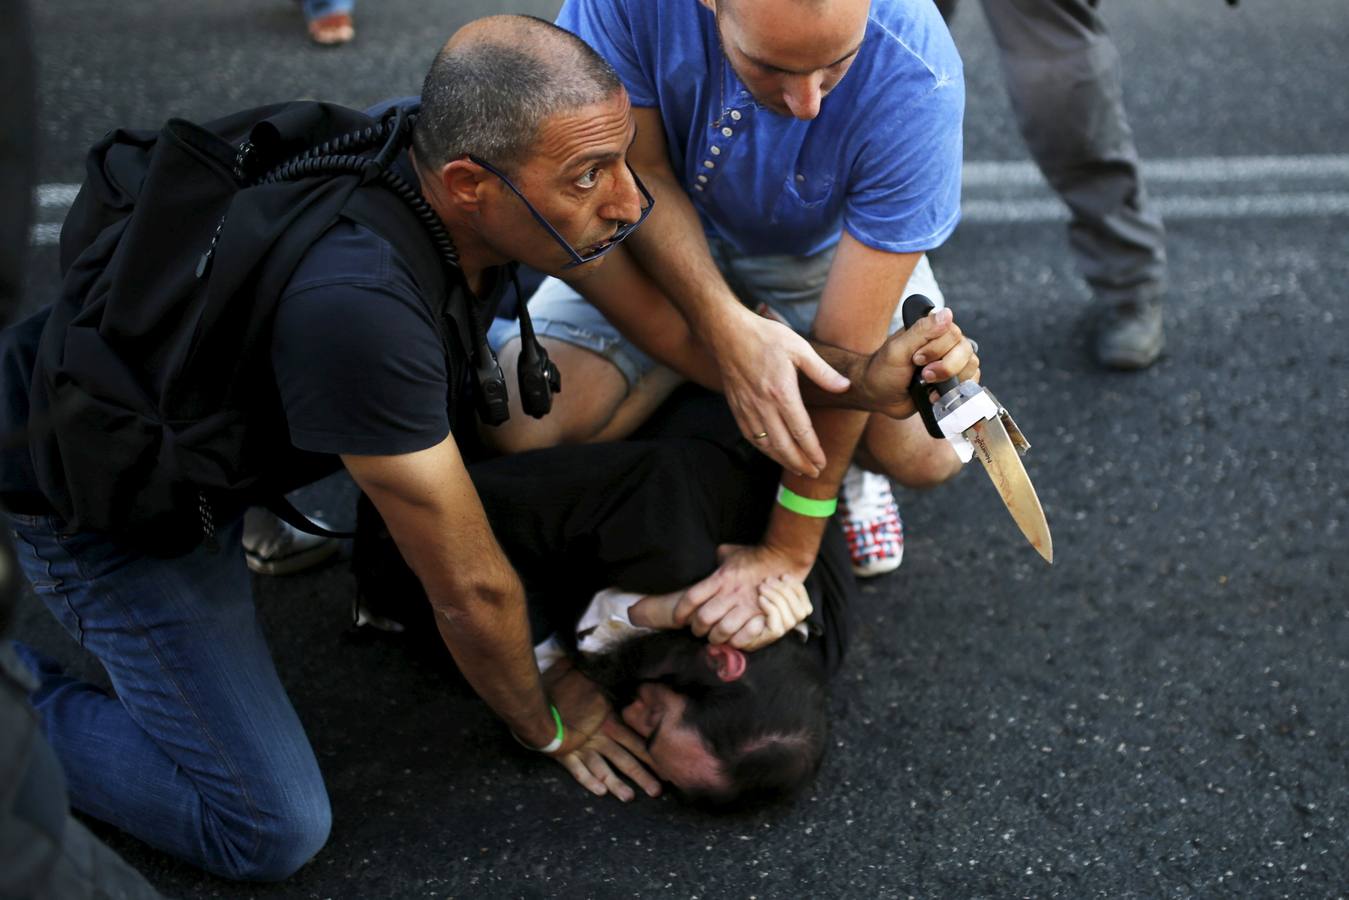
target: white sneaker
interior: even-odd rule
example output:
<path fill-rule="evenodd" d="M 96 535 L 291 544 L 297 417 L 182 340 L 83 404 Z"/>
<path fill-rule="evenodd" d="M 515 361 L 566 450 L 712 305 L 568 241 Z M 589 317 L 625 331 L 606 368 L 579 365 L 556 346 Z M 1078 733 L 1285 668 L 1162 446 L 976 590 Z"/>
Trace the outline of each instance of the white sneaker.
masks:
<path fill-rule="evenodd" d="M 246 513 L 242 542 L 248 567 L 256 573 L 267 575 L 283 575 L 294 574 L 311 568 L 329 559 L 338 549 L 338 541 L 333 538 L 307 534 L 291 526 L 266 509 L 252 508 Z M 330 528 L 323 520 L 311 517 L 311 521 L 323 528 Z"/>
<path fill-rule="evenodd" d="M 840 492 L 837 515 L 846 537 L 855 574 L 860 577 L 870 577 L 893 571 L 899 567 L 903 559 L 904 541 L 903 528 L 888 478 L 851 465 L 845 475 Z"/>

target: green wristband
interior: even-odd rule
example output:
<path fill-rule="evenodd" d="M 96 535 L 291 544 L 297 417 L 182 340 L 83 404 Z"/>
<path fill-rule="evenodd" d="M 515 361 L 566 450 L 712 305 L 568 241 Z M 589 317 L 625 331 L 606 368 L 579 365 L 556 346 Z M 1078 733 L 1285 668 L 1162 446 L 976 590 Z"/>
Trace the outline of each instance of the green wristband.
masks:
<path fill-rule="evenodd" d="M 534 747 L 527 744 L 512 732 L 512 736 L 523 746 L 531 750 L 542 753 L 553 753 L 562 747 L 565 741 L 565 731 L 561 715 L 555 705 L 550 705 L 550 709 L 557 727 L 555 737 L 550 743 L 542 747 Z"/>
<path fill-rule="evenodd" d="M 795 493 L 784 485 L 780 485 L 777 503 L 786 509 L 799 515 L 815 518 L 827 518 L 833 515 L 837 508 L 837 498 L 822 500 L 804 497 Z"/>

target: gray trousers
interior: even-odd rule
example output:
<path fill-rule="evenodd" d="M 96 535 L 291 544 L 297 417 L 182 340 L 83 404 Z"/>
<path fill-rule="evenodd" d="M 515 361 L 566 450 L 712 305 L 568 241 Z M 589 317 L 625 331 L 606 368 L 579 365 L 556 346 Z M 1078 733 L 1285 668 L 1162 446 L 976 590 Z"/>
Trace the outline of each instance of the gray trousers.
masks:
<path fill-rule="evenodd" d="M 1108 302 L 1159 299 L 1165 288 L 1166 260 L 1162 219 L 1148 203 L 1139 170 L 1139 159 L 1123 105 L 1119 54 L 1093 4 L 1084 0 L 980 0 L 998 49 L 1010 99 L 1024 141 L 1041 172 L 1070 210 L 1069 238 L 1080 272 L 1098 299 Z M 938 0 L 938 5 L 949 20 L 957 0 Z"/>

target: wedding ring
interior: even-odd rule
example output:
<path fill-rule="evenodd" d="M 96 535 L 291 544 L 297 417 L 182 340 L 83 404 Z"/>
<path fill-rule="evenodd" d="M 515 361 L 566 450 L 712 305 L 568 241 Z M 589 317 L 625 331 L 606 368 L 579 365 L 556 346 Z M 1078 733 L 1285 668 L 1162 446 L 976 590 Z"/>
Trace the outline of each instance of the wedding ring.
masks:
<path fill-rule="evenodd" d="M 754 440 L 765 440 L 768 436 L 768 432 L 764 431 L 754 435 Z"/>

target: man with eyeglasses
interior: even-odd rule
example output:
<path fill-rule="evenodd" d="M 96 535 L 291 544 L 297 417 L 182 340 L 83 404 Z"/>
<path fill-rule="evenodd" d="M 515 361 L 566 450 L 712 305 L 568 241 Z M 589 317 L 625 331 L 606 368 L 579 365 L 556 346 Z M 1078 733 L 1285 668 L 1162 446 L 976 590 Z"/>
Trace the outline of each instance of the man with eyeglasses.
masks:
<path fill-rule="evenodd" d="M 5 447 L 0 490 L 22 502 L 9 508 L 20 564 L 40 599 L 109 673 L 116 696 L 65 674 L 58 664 L 23 646 L 16 648 L 38 683 L 31 700 L 68 775 L 73 806 L 173 855 L 227 878 L 268 881 L 288 877 L 319 851 L 328 837 L 332 813 L 318 763 L 265 644 L 239 539 L 242 521 L 216 522 L 215 543 L 164 560 L 122 545 L 110 534 L 70 530 L 43 505 L 26 446 Z M 443 639 L 469 682 L 523 744 L 557 759 L 602 794 L 611 756 L 630 769 L 645 756 L 640 739 L 611 717 L 591 683 L 560 671 L 544 686 L 534 659 L 520 581 L 497 544 L 468 475 L 456 433 L 469 417 L 451 410 L 474 393 L 460 383 L 470 369 L 446 347 L 402 249 L 355 221 L 341 219 L 303 257 L 279 299 L 271 336 L 271 363 L 290 442 L 276 447 L 276 461 L 318 478 L 342 464 L 374 503 L 430 598 Z M 416 184 L 457 248 L 464 290 L 491 304 L 509 283 L 514 259 L 546 272 L 584 272 L 636 226 L 652 204 L 624 159 L 635 132 L 628 96 L 612 69 L 579 39 L 541 20 L 505 15 L 481 20 L 459 30 L 438 55 L 426 79 L 411 151 L 395 162 L 408 183 Z M 5 333 L 0 366 L 5 375 L 0 433 L 23 433 L 40 313 Z M 659 786 L 648 773 L 628 773 L 655 792 Z"/>

